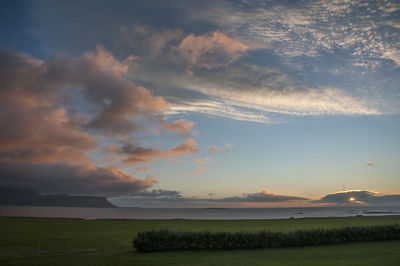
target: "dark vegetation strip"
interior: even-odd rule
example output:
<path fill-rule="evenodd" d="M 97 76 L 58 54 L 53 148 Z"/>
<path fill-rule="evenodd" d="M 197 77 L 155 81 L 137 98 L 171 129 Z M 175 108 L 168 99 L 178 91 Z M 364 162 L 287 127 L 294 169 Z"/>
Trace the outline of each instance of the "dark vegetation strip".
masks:
<path fill-rule="evenodd" d="M 136 250 L 140 252 L 151 252 L 181 250 L 191 250 L 214 249 L 220 250 L 241 249 L 253 249 L 272 248 L 293 247 L 344 243 L 366 241 L 400 240 L 400 224 L 393 225 L 383 225 L 363 227 L 349 227 L 334 229 L 299 230 L 287 233 L 266 231 L 256 232 L 175 232 L 164 230 L 139 232 L 137 236 L 133 241 L 133 245 Z"/>

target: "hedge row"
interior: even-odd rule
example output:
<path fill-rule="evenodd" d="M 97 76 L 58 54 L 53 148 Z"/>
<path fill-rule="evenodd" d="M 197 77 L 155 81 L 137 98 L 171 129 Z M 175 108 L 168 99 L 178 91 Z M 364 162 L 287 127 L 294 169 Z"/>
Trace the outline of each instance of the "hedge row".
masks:
<path fill-rule="evenodd" d="M 318 245 L 364 241 L 400 240 L 400 225 L 385 225 L 365 227 L 348 227 L 337 229 L 329 229 L 299 230 L 287 233 L 265 231 L 257 232 L 237 232 L 233 233 L 223 232 L 173 232 L 165 230 L 140 232 L 133 241 L 133 246 L 140 252 L 152 252 L 161 251 L 184 250 L 219 249 L 248 249 L 269 248 L 292 247 L 314 245 Z"/>

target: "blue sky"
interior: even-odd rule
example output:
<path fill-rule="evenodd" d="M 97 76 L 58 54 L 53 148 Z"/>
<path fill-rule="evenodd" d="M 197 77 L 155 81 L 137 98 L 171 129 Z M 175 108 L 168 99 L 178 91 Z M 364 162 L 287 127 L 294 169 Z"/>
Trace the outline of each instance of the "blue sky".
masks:
<path fill-rule="evenodd" d="M 1 4 L 0 40 L 2 63 L 0 67 L 3 104 L 0 111 L 5 114 L 0 120 L 3 128 L 9 128 L 0 137 L 0 184 L 33 188 L 42 193 L 60 193 L 105 195 L 121 206 L 170 207 L 188 207 L 227 206 L 231 207 L 310 206 L 325 204 L 345 204 L 339 198 L 359 193 L 361 199 L 346 204 L 398 204 L 400 183 L 400 49 L 400 4 L 395 1 L 242 1 L 6 1 Z"/>

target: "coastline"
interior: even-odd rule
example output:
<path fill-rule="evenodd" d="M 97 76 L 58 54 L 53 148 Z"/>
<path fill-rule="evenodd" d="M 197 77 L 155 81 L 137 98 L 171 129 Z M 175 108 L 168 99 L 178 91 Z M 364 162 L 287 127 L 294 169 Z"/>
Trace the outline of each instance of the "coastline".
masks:
<path fill-rule="evenodd" d="M 36 207 L 30 206 L 0 206 L 0 217 L 23 217 L 81 219 L 88 220 L 269 220 L 290 219 L 294 220 L 319 218 L 320 219 L 366 217 L 400 217 L 400 207 L 361 207 L 325 207 L 303 208 L 278 208 L 238 209 L 231 208 L 217 209 L 211 209 L 207 208 L 203 209 L 171 209 L 132 208 L 99 208 L 77 207 L 52 207 L 40 206 Z"/>

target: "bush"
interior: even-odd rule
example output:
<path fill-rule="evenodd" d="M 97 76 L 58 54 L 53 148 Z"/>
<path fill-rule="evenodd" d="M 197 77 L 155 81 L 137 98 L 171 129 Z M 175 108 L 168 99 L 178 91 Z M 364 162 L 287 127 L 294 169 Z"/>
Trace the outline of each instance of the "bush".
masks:
<path fill-rule="evenodd" d="M 232 249 L 248 249 L 269 248 L 292 247 L 315 245 L 335 244 L 351 242 L 366 241 L 400 240 L 400 225 L 379 225 L 381 226 L 359 227 L 349 227 L 337 229 L 329 229 L 299 230 L 287 233 L 265 231 L 257 232 L 237 232 L 233 233 L 223 232 L 173 232 L 166 230 L 140 232 L 133 241 L 133 246 L 140 252 L 152 252 L 161 251 L 184 250 L 219 249 L 227 250 Z"/>

